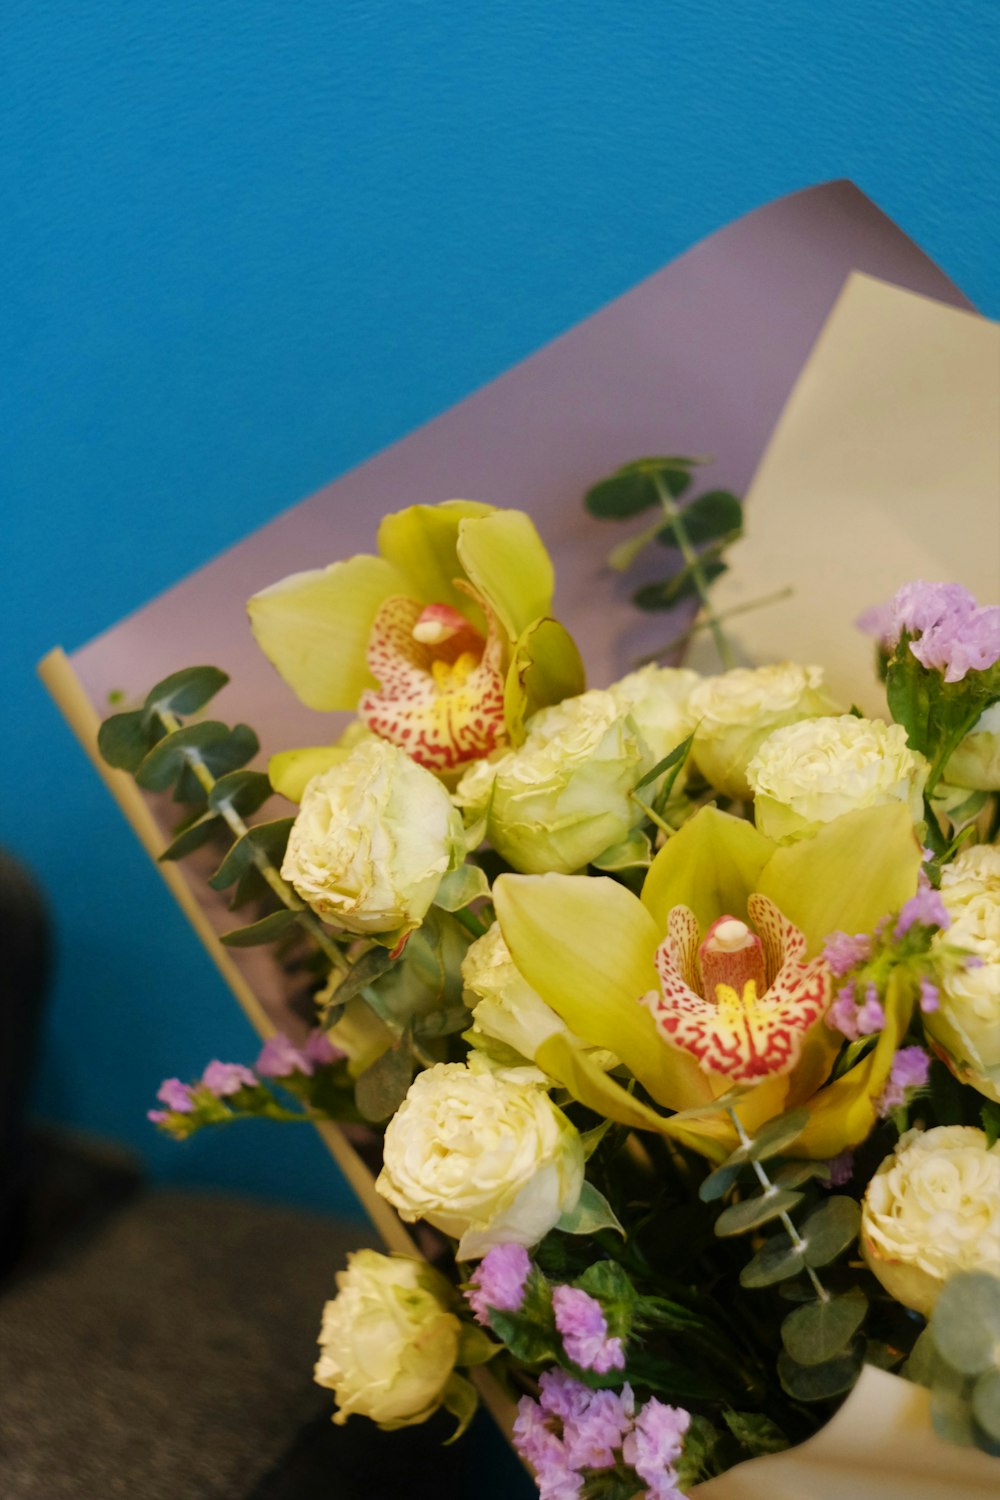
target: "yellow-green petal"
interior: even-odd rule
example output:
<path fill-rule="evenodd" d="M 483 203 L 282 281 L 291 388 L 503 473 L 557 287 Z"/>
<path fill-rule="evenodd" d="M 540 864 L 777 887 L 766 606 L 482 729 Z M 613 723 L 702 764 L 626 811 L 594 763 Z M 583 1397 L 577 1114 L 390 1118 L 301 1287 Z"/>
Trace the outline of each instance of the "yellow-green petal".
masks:
<path fill-rule="evenodd" d="M 466 520 L 460 524 L 457 544 L 458 556 L 470 581 L 492 608 L 510 639 L 515 640 L 535 621 L 551 613 L 554 574 L 553 565 L 533 523 L 525 513 L 515 510 L 498 510 L 483 518 Z"/>
<path fill-rule="evenodd" d="M 354 709 L 363 691 L 376 685 L 366 662 L 368 639 L 377 610 L 387 597 L 408 592 L 406 577 L 384 559 L 362 554 L 321 569 L 294 574 L 252 596 L 247 606 L 253 633 L 262 650 L 297 696 L 308 706 L 317 710 Z"/>
<path fill-rule="evenodd" d="M 573 639 L 561 624 L 549 617 L 536 620 L 521 633 L 513 650 L 505 684 L 504 702 L 507 731 L 510 740 L 515 746 L 524 742 L 524 721 L 540 708 L 580 694 L 585 690 L 585 673 L 581 657 Z"/>
<path fill-rule="evenodd" d="M 321 746 L 280 752 L 272 756 L 268 763 L 268 775 L 275 792 L 295 803 L 300 803 L 306 786 L 311 779 L 345 758 L 349 753 L 348 749 L 337 746 Z"/>
<path fill-rule="evenodd" d="M 493 514 L 493 507 L 474 501 L 453 500 L 434 505 L 414 505 L 383 518 L 378 531 L 379 553 L 407 579 L 407 586 L 399 591 L 426 604 L 443 603 L 456 608 L 480 628 L 483 624 L 478 610 L 473 610 L 468 595 L 455 588 L 455 580 L 463 576 L 464 570 L 457 551 L 460 528 L 464 522 L 488 517 Z"/>
<path fill-rule="evenodd" d="M 652 863 L 642 889 L 642 902 L 654 920 L 660 940 L 666 933 L 669 910 L 683 904 L 693 911 L 703 932 L 720 916 L 726 914 L 745 920 L 747 898 L 758 886 L 759 875 L 774 852 L 774 846 L 747 822 L 711 807 L 704 807 L 665 844 Z"/>
<path fill-rule="evenodd" d="M 660 936 L 654 922 L 634 895 L 610 878 L 548 874 L 533 876 L 503 875 L 494 884 L 494 900 L 504 939 L 519 972 L 585 1044 L 613 1051 L 659 1103 L 676 1110 L 710 1102 L 712 1087 L 694 1059 L 660 1038 L 651 1013 L 638 1000 L 658 983 L 652 959 Z"/>
<path fill-rule="evenodd" d="M 814 837 L 777 849 L 762 872 L 758 886 L 805 935 L 811 956 L 819 952 L 827 935 L 838 930 L 851 934 L 871 932 L 881 917 L 900 908 L 915 893 L 921 855 L 908 808 L 899 802 L 850 812 L 823 826 Z"/>

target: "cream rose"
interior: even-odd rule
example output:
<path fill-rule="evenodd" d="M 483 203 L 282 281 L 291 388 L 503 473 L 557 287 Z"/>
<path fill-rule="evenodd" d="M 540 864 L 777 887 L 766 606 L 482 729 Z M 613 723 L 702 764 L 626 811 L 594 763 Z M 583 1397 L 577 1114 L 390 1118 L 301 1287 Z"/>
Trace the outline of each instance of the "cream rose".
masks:
<path fill-rule="evenodd" d="M 916 824 L 923 818 L 922 794 L 928 770 L 924 757 L 908 748 L 903 727 L 846 715 L 808 720 L 777 729 L 763 743 L 747 769 L 747 778 L 754 795 L 756 826 L 768 837 L 779 841 L 813 834 L 824 824 L 848 812 L 896 801 L 906 804 Z"/>
<path fill-rule="evenodd" d="M 347 1269 L 337 1275 L 338 1295 L 324 1307 L 320 1337 L 321 1355 L 315 1367 L 315 1381 L 333 1390 L 339 1408 L 333 1420 L 342 1425 L 352 1413 L 368 1417 L 389 1430 L 425 1421 L 441 1403 L 459 1351 L 461 1321 L 450 1309 L 452 1298 L 447 1281 L 423 1262 L 364 1249 L 349 1256 Z"/>
<path fill-rule="evenodd" d="M 309 781 L 289 839 L 281 873 L 320 917 L 349 931 L 363 934 L 406 933 L 418 926 L 432 902 L 443 874 L 461 863 L 465 851 L 462 821 L 440 781 L 387 741 L 371 739 L 358 744 L 345 759 Z"/>
<path fill-rule="evenodd" d="M 952 785 L 973 790 L 989 791 L 1000 790 L 1000 700 L 987 708 L 969 733 L 960 743 L 947 762 L 946 779 Z"/>
<path fill-rule="evenodd" d="M 649 664 L 627 675 L 607 689 L 622 713 L 629 713 L 649 748 L 655 762 L 662 759 L 690 734 L 697 721 L 691 707 L 692 692 L 704 681 L 699 673 L 686 669 L 661 667 Z"/>
<path fill-rule="evenodd" d="M 941 896 L 952 924 L 936 938 L 934 946 L 943 956 L 948 948 L 960 948 L 973 955 L 973 966 L 943 964 L 938 1008 L 924 1016 L 924 1028 L 935 1047 L 961 1079 L 995 1101 L 1000 1103 L 1000 847 L 979 844 L 963 852 L 942 871 Z"/>
<path fill-rule="evenodd" d="M 422 1219 L 459 1240 L 458 1257 L 463 1260 L 479 1258 L 496 1245 L 512 1242 L 531 1248 L 577 1203 L 583 1182 L 583 1148 L 578 1132 L 538 1086 L 509 1083 L 490 1073 L 475 1073 L 462 1064 L 439 1064 L 418 1075 L 385 1133 L 382 1170 L 375 1187 L 409 1221 Z"/>
<path fill-rule="evenodd" d="M 871 1180 L 862 1207 L 861 1246 L 864 1259 L 886 1290 L 903 1305 L 927 1315 L 947 1280 L 961 1270 L 995 1270 L 1000 1263 L 1000 1142 L 988 1149 L 985 1132 L 974 1127 L 946 1126 L 925 1131 L 911 1130 L 900 1139 L 893 1155 L 884 1161 Z"/>
<path fill-rule="evenodd" d="M 526 742 L 492 762 L 479 763 L 461 778 L 454 799 L 472 818 L 487 815 L 487 836 L 496 849 L 517 871 L 574 873 L 610 846 L 624 841 L 643 815 L 629 795 L 638 781 L 656 762 L 630 714 L 623 714 L 611 692 L 594 690 L 539 711 L 528 721 Z"/>
<path fill-rule="evenodd" d="M 704 778 L 725 795 L 746 800 L 752 794 L 747 779 L 747 766 L 764 740 L 778 727 L 835 711 L 837 706 L 823 687 L 823 668 L 784 662 L 755 669 L 739 668 L 703 680 L 692 692 L 687 704 L 697 726 L 691 756 Z"/>

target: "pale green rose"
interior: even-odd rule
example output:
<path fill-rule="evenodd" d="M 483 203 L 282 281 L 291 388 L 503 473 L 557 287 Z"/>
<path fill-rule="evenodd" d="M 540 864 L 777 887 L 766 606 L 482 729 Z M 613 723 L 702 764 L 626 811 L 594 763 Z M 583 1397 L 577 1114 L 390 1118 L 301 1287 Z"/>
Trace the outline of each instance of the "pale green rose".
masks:
<path fill-rule="evenodd" d="M 446 1280 L 424 1263 L 401 1256 L 386 1256 L 366 1248 L 349 1256 L 346 1270 L 337 1275 L 338 1295 L 325 1305 L 320 1336 L 321 1355 L 315 1367 L 315 1381 L 333 1390 L 338 1408 L 333 1421 L 342 1425 L 352 1413 L 368 1417 L 389 1430 L 424 1422 L 441 1403 L 459 1351 L 461 1322 L 451 1309 L 453 1298 Z"/>
<path fill-rule="evenodd" d="M 685 739 L 695 727 L 697 718 L 691 706 L 692 693 L 704 680 L 699 673 L 686 669 L 662 667 L 650 663 L 612 684 L 608 689 L 622 713 L 629 713 L 649 748 L 655 763 L 663 759 Z"/>
<path fill-rule="evenodd" d="M 472 820 L 487 815 L 486 837 L 514 869 L 528 873 L 577 871 L 610 846 L 622 843 L 644 814 L 630 796 L 637 782 L 656 762 L 630 715 L 621 713 L 611 692 L 593 690 L 539 711 L 528 721 L 526 742 L 492 762 L 479 763 L 461 778 L 454 798 Z"/>
<path fill-rule="evenodd" d="M 989 1149 L 985 1132 L 975 1127 L 948 1126 L 906 1132 L 871 1180 L 863 1202 L 860 1241 L 865 1262 L 890 1295 L 904 1305 L 927 1316 L 946 1282 L 957 1272 L 979 1270 L 995 1272 L 1000 1262 L 1000 1142 Z"/>
<path fill-rule="evenodd" d="M 963 852 L 942 871 L 941 896 L 951 918 L 951 926 L 936 937 L 934 946 L 942 956 L 951 948 L 963 949 L 978 961 L 968 968 L 959 963 L 943 964 L 938 1008 L 923 1017 L 925 1033 L 959 1078 L 993 1101 L 1000 1102 L 1000 847 L 980 844 Z"/>
<path fill-rule="evenodd" d="M 443 875 L 460 864 L 466 852 L 462 822 L 441 782 L 387 740 L 371 739 L 358 744 L 348 755 L 308 783 L 290 837 L 280 873 L 323 920 L 354 933 L 403 935 L 418 926 L 433 901 Z"/>
<path fill-rule="evenodd" d="M 375 1186 L 408 1223 L 421 1218 L 459 1241 L 458 1259 L 478 1259 L 497 1244 L 516 1243 L 528 1248 L 539 1242 L 578 1201 L 583 1182 L 583 1146 L 578 1132 L 540 1087 L 505 1081 L 492 1073 L 477 1073 L 462 1064 L 439 1064 L 418 1075 L 385 1132 L 382 1170 Z"/>
<path fill-rule="evenodd" d="M 971 790 L 988 791 L 1000 790 L 1000 700 L 987 708 L 969 733 L 960 743 L 947 762 L 946 777 L 950 784 Z"/>
<path fill-rule="evenodd" d="M 753 793 L 756 827 L 769 839 L 780 841 L 816 834 L 821 826 L 846 813 L 898 801 L 907 805 L 915 824 L 923 818 L 923 789 L 929 769 L 925 757 L 907 747 L 905 730 L 899 725 L 847 716 L 808 719 L 776 730 L 765 740 L 747 769 L 747 778 Z"/>
<path fill-rule="evenodd" d="M 690 694 L 689 707 L 697 727 L 691 757 L 705 779 L 726 796 L 746 800 L 751 794 L 746 769 L 762 743 L 776 728 L 837 711 L 837 706 L 823 687 L 823 668 L 784 662 L 754 669 L 738 668 L 703 680 Z"/>

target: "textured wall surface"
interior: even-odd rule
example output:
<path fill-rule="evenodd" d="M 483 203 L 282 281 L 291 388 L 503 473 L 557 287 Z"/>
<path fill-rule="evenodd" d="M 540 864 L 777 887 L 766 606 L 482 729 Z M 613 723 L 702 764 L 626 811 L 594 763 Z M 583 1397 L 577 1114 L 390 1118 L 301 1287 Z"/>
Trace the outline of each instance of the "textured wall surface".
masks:
<path fill-rule="evenodd" d="M 463 395 L 729 219 L 783 192 L 830 177 L 849 176 L 926 249 L 985 312 L 1000 315 L 997 113 L 990 93 L 1000 57 L 1000 12 L 990 0 L 844 0 L 832 6 L 747 0 L 453 3 L 436 0 L 226 0 L 110 5 L 99 0 L 8 0 L 0 26 L 3 113 L 2 186 L 4 584 L 0 594 L 6 772 L 0 839 L 33 865 L 56 909 L 59 962 L 38 1106 L 51 1115 L 135 1142 L 159 1174 L 239 1185 L 328 1205 L 338 1193 L 318 1142 L 253 1131 L 178 1148 L 154 1138 L 141 1117 L 160 1076 L 194 1073 L 210 1055 L 247 1055 L 253 1042 L 201 950 L 32 675 L 34 661 L 55 642 L 73 648 L 283 507 Z"/>

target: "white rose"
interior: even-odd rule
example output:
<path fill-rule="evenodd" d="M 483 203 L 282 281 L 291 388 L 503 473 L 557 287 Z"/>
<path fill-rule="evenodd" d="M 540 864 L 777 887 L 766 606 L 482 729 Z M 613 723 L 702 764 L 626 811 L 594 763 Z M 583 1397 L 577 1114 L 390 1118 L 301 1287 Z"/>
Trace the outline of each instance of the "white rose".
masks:
<path fill-rule="evenodd" d="M 957 1272 L 972 1270 L 995 1271 L 1000 1263 L 1000 1142 L 988 1149 L 985 1132 L 973 1127 L 949 1126 L 907 1132 L 871 1179 L 862 1208 L 861 1247 L 866 1263 L 888 1292 L 904 1305 L 927 1316 L 944 1284 Z"/>
<path fill-rule="evenodd" d="M 1000 790 L 1000 700 L 987 708 L 969 733 L 960 743 L 947 762 L 946 777 L 950 784 L 967 789 L 986 791 Z"/>
<path fill-rule="evenodd" d="M 281 873 L 321 918 L 350 931 L 363 934 L 406 933 L 418 926 L 433 900 L 442 876 L 465 857 L 462 822 L 439 780 L 390 743 L 374 738 L 358 744 L 345 759 L 309 781 L 289 839 Z"/>
<path fill-rule="evenodd" d="M 848 812 L 898 801 L 907 805 L 915 823 L 923 819 L 922 793 L 928 770 L 926 758 L 908 748 L 903 727 L 846 715 L 804 721 L 775 730 L 763 743 L 747 769 L 747 778 L 754 794 L 756 826 L 769 838 L 780 840 L 811 835 L 822 825 Z"/>
<path fill-rule="evenodd" d="M 755 669 L 739 668 L 706 679 L 692 691 L 688 706 L 697 726 L 691 757 L 707 781 L 725 795 L 746 800 L 751 793 L 747 780 L 747 766 L 764 740 L 778 727 L 835 711 L 837 706 L 823 688 L 823 668 L 784 662 Z"/>
<path fill-rule="evenodd" d="M 942 871 L 941 898 L 952 919 L 950 927 L 935 938 L 934 947 L 942 952 L 954 946 L 972 954 L 979 963 L 974 966 L 943 964 L 938 1009 L 923 1016 L 925 1032 L 959 1078 L 990 1098 L 1000 1103 L 1000 847 L 980 844 L 965 851 Z"/>
<path fill-rule="evenodd" d="M 459 1259 L 479 1258 L 500 1243 L 534 1246 L 577 1203 L 583 1181 L 583 1147 L 577 1131 L 540 1088 L 505 1081 L 491 1073 L 475 1073 L 462 1064 L 438 1064 L 418 1076 L 385 1133 L 382 1170 L 375 1187 L 409 1221 L 422 1219 L 459 1240 Z"/>
<path fill-rule="evenodd" d="M 627 675 L 607 688 L 622 713 L 629 713 L 650 749 L 655 763 L 664 758 L 690 734 L 696 723 L 696 717 L 691 708 L 691 693 L 704 681 L 699 673 L 686 669 L 661 667 L 649 664 Z"/>
<path fill-rule="evenodd" d="M 338 1408 L 333 1421 L 342 1425 L 352 1413 L 369 1417 L 388 1430 L 425 1421 L 441 1403 L 446 1385 L 454 1369 L 461 1330 L 460 1320 L 449 1308 L 452 1299 L 448 1283 L 425 1263 L 364 1249 L 349 1256 L 347 1270 L 337 1274 L 338 1296 L 325 1305 L 319 1342 L 322 1352 L 314 1370 L 316 1382 L 334 1391 Z"/>
<path fill-rule="evenodd" d="M 528 873 L 577 871 L 610 846 L 622 842 L 642 819 L 642 812 L 628 795 L 655 760 L 629 714 L 622 715 L 612 693 L 594 690 L 538 711 L 528 722 L 525 743 L 491 763 L 479 763 L 461 778 L 454 799 L 475 817 L 488 810 L 487 835 L 494 847 L 517 870 Z"/>

